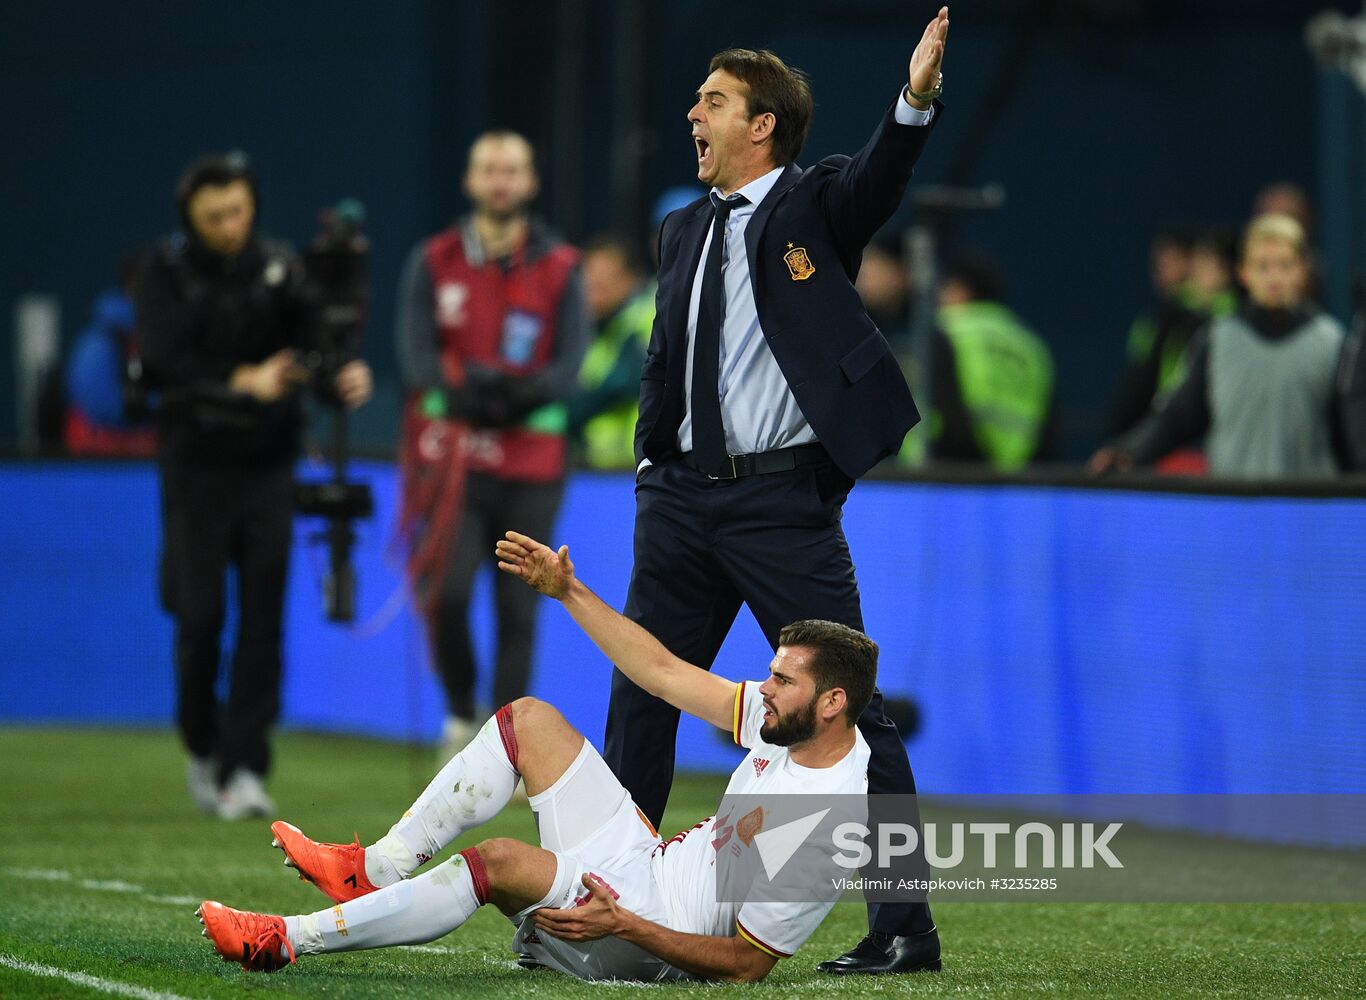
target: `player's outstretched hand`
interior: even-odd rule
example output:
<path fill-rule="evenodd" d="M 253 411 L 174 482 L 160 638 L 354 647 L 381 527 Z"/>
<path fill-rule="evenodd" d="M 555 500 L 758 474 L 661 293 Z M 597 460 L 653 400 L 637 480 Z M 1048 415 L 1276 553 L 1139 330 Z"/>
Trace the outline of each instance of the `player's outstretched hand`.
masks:
<path fill-rule="evenodd" d="M 499 570 L 513 574 L 544 595 L 560 600 L 567 594 L 574 577 L 574 567 L 569 558 L 568 546 L 564 545 L 556 552 L 540 542 L 514 531 L 507 531 L 504 539 L 495 544 Z"/>
<path fill-rule="evenodd" d="M 908 70 L 908 82 L 911 90 L 918 93 L 927 94 L 935 90 L 940 76 L 949 26 L 948 7 L 944 5 L 928 24 L 910 60 Z"/>
<path fill-rule="evenodd" d="M 615 893 L 597 876 L 588 872 L 582 879 L 583 885 L 589 889 L 591 900 L 568 909 L 543 908 L 533 912 L 533 920 L 538 928 L 562 940 L 575 941 L 589 941 L 620 933 L 625 913 L 617 903 Z"/>

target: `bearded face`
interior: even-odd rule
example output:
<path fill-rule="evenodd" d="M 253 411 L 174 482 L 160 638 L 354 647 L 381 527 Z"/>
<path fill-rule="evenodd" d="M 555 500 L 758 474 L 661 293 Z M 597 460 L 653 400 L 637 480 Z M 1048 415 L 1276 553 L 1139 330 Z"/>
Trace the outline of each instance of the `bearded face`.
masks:
<path fill-rule="evenodd" d="M 807 704 L 780 715 L 772 703 L 766 702 L 766 706 L 773 715 L 761 725 L 760 736 L 766 742 L 773 745 L 787 747 L 807 741 L 815 735 L 816 727 L 815 706 L 820 695 L 815 695 Z"/>
<path fill-rule="evenodd" d="M 478 213 L 501 223 L 524 214 L 539 190 L 531 146 L 521 137 L 485 137 L 477 142 L 471 151 L 464 183 L 465 192 Z"/>

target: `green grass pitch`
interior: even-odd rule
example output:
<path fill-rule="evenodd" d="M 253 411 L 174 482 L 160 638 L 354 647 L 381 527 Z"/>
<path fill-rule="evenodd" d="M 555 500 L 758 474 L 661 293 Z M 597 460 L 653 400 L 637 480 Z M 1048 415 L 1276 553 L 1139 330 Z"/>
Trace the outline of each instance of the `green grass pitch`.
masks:
<path fill-rule="evenodd" d="M 219 959 L 201 935 L 193 911 L 199 898 L 215 898 L 234 906 L 283 913 L 319 910 L 326 899 L 283 867 L 264 820 L 225 824 L 196 814 L 184 794 L 182 759 L 171 733 L 159 731 L 5 729 L 0 738 L 0 997 L 231 997 L 265 993 L 303 997 L 569 997 L 611 995 L 612 987 L 579 983 L 549 971 L 527 972 L 514 966 L 509 922 L 489 907 L 452 935 L 422 947 L 309 958 L 276 975 L 249 974 Z M 934 907 L 944 946 L 944 971 L 939 975 L 837 979 L 815 972 L 815 964 L 856 942 L 866 928 L 862 906 L 842 903 L 795 958 L 782 962 L 766 982 L 740 988 L 696 984 L 650 987 L 653 997 L 725 989 L 751 996 L 973 995 L 1016 996 L 1346 996 L 1366 993 L 1366 906 L 1355 904 L 1127 904 L 943 902 Z M 435 761 L 429 751 L 365 740 L 288 733 L 280 738 L 272 788 L 284 817 L 321 839 L 377 838 L 425 784 Z M 665 826 L 669 834 L 709 814 L 725 782 L 714 776 L 683 776 L 676 782 Z M 530 811 L 516 803 L 497 821 L 464 842 L 495 834 L 535 840 Z"/>

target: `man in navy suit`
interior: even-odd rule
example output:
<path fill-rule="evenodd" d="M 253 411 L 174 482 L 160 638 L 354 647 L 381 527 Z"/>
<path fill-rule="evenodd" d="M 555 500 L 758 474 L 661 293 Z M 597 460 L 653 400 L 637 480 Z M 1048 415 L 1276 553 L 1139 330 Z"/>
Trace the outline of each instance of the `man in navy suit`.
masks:
<path fill-rule="evenodd" d="M 784 623 L 809 618 L 833 620 L 863 630 L 855 571 L 840 522 L 843 503 L 856 478 L 897 449 L 919 416 L 893 353 L 864 310 L 854 285 L 864 246 L 895 211 L 937 118 L 949 11 L 944 7 L 927 26 L 909 62 L 907 84 L 887 109 L 869 141 L 854 157 L 831 156 L 804 170 L 795 164 L 809 128 L 814 103 L 805 77 L 771 53 L 732 48 L 716 55 L 689 115 L 701 181 L 711 188 L 709 195 L 669 215 L 661 227 L 657 313 L 643 371 L 636 438 L 637 500 L 633 571 L 624 613 L 689 662 L 709 669 L 742 603 L 747 604 L 773 647 Z M 657 827 L 672 783 L 678 711 L 644 692 L 616 670 L 607 724 L 604 756 L 636 802 Z M 925 902 L 869 904 L 870 933 L 852 952 L 820 965 L 827 972 L 897 972 L 939 968 L 940 942 Z M 910 794 L 916 789 L 903 743 L 877 695 L 858 723 L 871 750 L 869 793 Z"/>

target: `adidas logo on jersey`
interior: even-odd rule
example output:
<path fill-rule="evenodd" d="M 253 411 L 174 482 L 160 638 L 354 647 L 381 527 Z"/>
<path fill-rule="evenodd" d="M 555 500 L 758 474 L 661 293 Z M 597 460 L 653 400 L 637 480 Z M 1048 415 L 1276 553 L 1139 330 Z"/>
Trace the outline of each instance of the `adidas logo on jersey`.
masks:
<path fill-rule="evenodd" d="M 769 765 L 770 761 L 766 759 L 756 759 L 753 762 L 754 769 L 757 777 L 761 776 L 767 766 Z"/>

